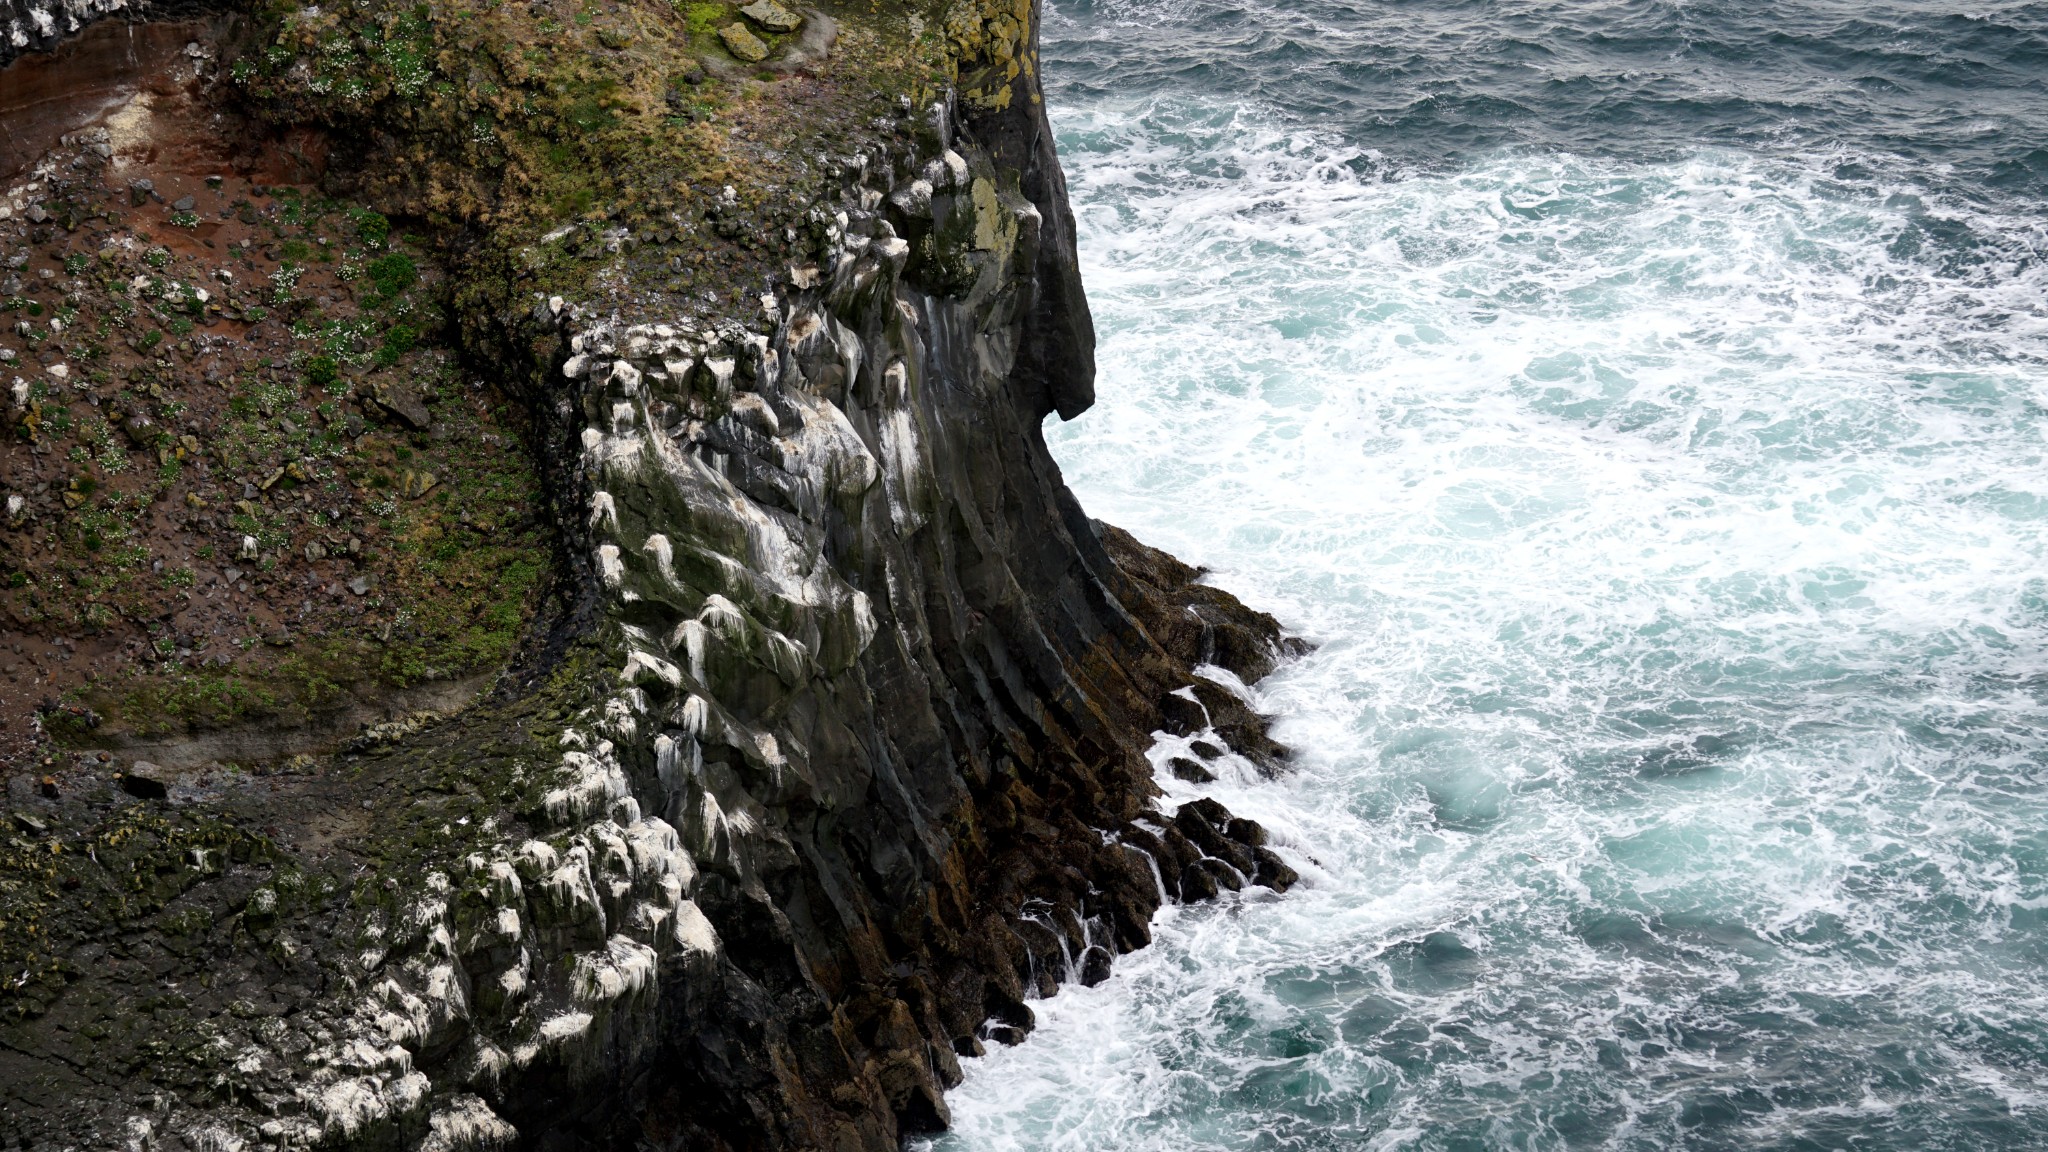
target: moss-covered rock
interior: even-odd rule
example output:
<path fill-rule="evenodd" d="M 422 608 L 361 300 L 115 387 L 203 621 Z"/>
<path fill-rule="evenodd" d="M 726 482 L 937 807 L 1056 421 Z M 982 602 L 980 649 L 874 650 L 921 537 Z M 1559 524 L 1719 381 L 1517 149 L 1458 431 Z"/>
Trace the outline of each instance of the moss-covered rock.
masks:
<path fill-rule="evenodd" d="M 769 47 L 745 25 L 736 21 L 719 28 L 719 38 L 726 48 L 735 58 L 744 62 L 755 63 L 765 60 L 769 53 Z"/>

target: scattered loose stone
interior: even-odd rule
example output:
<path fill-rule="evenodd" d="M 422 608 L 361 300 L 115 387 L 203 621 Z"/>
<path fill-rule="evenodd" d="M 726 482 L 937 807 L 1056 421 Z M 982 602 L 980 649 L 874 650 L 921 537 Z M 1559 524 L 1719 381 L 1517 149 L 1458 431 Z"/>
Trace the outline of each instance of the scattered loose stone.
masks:
<path fill-rule="evenodd" d="M 751 63 L 766 60 L 769 51 L 767 45 L 743 24 L 735 22 L 725 26 L 719 30 L 720 37 L 729 52 L 738 59 Z"/>
<path fill-rule="evenodd" d="M 142 449 L 153 446 L 162 431 L 149 416 L 141 412 L 137 411 L 126 414 L 119 422 L 118 427 L 133 448 Z"/>
<path fill-rule="evenodd" d="M 425 431 L 431 423 L 431 415 L 422 401 L 408 389 L 395 384 L 386 384 L 379 387 L 372 398 L 380 406 L 415 431 Z"/>
<path fill-rule="evenodd" d="M 795 31 L 802 24 L 802 18 L 774 0 L 756 0 L 740 9 L 741 14 L 768 31 L 782 33 Z"/>

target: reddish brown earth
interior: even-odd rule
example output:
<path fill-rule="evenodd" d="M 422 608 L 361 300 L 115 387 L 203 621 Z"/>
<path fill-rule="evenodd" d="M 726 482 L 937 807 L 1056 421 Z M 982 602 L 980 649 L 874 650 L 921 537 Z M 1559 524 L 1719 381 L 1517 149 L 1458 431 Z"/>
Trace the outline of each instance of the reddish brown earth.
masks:
<path fill-rule="evenodd" d="M 120 748 L 259 719 L 271 729 L 306 726 L 324 712 L 393 711 L 396 690 L 451 681 L 502 662 L 529 612 L 547 556 L 531 463 L 484 382 L 463 378 L 441 338 L 441 276 L 384 218 L 325 198 L 314 187 L 324 153 L 314 135 L 265 139 L 211 101 L 212 47 L 203 26 L 109 24 L 0 73 L 0 124 L 8 125 L 0 167 L 15 170 L 0 210 L 0 395 L 0 762 L 57 768 L 49 729 L 70 745 Z"/>

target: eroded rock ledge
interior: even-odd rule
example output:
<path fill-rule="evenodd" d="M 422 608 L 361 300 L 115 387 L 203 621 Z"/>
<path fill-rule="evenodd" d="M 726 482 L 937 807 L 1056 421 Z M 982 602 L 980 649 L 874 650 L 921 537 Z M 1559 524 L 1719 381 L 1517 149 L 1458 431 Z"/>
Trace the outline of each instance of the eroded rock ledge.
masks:
<path fill-rule="evenodd" d="M 833 195 L 809 209 L 821 258 L 792 268 L 759 299 L 765 324 L 667 312 L 616 293 L 530 293 L 496 321 L 496 356 L 535 358 L 522 393 L 541 416 L 584 632 L 545 676 L 437 728 L 367 736 L 306 799 L 375 808 L 391 790 L 431 778 L 476 801 L 459 820 L 387 859 L 417 871 L 282 881 L 277 845 L 194 847 L 183 857 L 243 952 L 210 961 L 222 986 L 266 990 L 213 1020 L 181 1083 L 146 1089 L 113 1073 L 44 1070 L 63 1010 L 8 1026 L 14 1070 L 36 1070 L 41 1115 L 23 1120 L 17 1088 L 6 1121 L 36 1147 L 88 1140 L 138 1149 L 630 1147 L 882 1150 L 943 1125 L 960 1057 L 1031 1031 L 1030 999 L 1107 976 L 1115 956 L 1145 945 L 1158 906 L 1297 879 L 1260 828 L 1207 799 L 1165 809 L 1146 752 L 1157 730 L 1199 735 L 1197 756 L 1275 769 L 1285 754 L 1230 681 L 1254 683 L 1290 652 L 1274 620 L 1197 581 L 1199 573 L 1084 515 L 1043 445 L 1040 422 L 1093 403 L 1092 335 L 1074 256 L 1072 221 L 1035 80 L 1036 8 L 971 11 L 989 33 L 956 95 L 914 103 L 835 169 Z"/>

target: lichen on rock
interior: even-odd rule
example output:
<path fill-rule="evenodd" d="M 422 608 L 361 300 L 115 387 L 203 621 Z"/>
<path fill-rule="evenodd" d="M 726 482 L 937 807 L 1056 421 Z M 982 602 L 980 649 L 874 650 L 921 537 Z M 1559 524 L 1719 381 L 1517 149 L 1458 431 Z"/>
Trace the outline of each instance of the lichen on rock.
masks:
<path fill-rule="evenodd" d="M 769 53 L 768 46 L 744 24 L 735 21 L 719 28 L 719 36 L 725 47 L 733 56 L 742 61 L 752 63 L 764 61 Z"/>
<path fill-rule="evenodd" d="M 769 32 L 778 33 L 795 32 L 803 23 L 803 18 L 774 0 L 754 0 L 740 8 L 740 12 L 751 21 Z"/>

